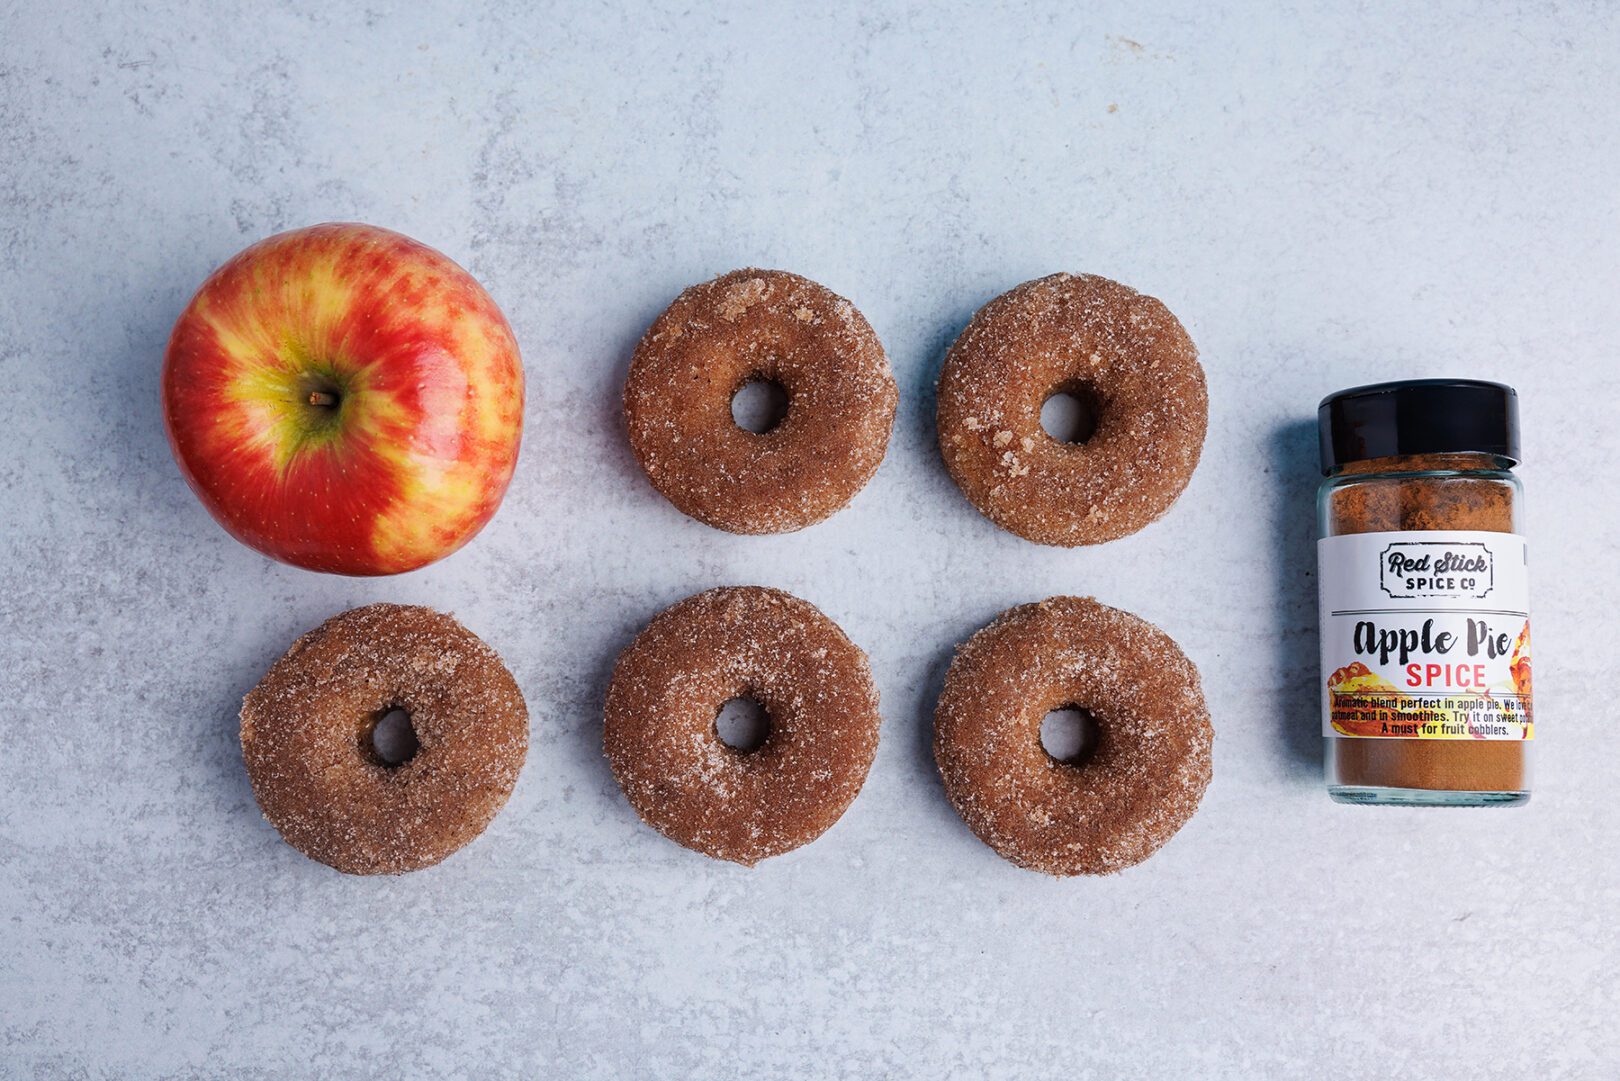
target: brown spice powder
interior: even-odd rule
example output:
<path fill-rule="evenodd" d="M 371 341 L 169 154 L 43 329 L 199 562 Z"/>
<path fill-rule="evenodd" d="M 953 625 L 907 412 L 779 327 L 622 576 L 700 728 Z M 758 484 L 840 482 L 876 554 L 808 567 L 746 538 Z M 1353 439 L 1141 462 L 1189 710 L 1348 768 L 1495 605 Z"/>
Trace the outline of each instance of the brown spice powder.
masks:
<path fill-rule="evenodd" d="M 1339 487 L 1328 496 L 1327 535 L 1398 531 L 1468 530 L 1513 533 L 1515 492 L 1509 484 L 1487 477 L 1450 476 L 1382 477 Z M 1336 738 L 1332 745 L 1338 783 L 1343 785 L 1455 791 L 1508 792 L 1526 789 L 1526 746 L 1523 741 Z M 1491 470 L 1498 467 L 1487 454 L 1448 454 L 1375 459 L 1348 464 L 1340 475 L 1459 470 Z"/>

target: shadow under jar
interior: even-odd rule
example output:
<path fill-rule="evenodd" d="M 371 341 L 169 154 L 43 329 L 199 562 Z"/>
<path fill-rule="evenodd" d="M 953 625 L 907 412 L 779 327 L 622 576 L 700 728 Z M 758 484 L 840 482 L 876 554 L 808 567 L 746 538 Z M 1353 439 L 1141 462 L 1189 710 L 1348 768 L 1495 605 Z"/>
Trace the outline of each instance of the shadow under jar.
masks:
<path fill-rule="evenodd" d="M 1520 461 L 1516 393 L 1502 384 L 1465 380 L 1413 380 L 1355 388 L 1328 396 L 1318 410 L 1324 480 L 1318 498 L 1318 547 L 1326 781 L 1333 799 L 1344 803 L 1461 806 L 1519 804 L 1529 800 L 1532 716 L 1526 560 L 1521 525 L 1521 484 L 1511 471 Z"/>

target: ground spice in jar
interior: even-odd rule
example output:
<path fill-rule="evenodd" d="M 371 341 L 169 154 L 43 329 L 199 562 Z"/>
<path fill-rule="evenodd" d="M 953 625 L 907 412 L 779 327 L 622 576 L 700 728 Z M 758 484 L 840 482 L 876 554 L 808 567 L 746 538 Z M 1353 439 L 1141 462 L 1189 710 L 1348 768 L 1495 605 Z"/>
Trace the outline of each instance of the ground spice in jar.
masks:
<path fill-rule="evenodd" d="M 1529 741 L 1533 731 L 1524 542 L 1518 532 L 1520 485 L 1510 471 L 1519 460 L 1516 396 L 1510 387 L 1470 380 L 1394 382 L 1344 391 L 1324 399 L 1319 414 L 1325 480 L 1319 501 L 1326 765 L 1330 792 L 1341 802 L 1467 805 L 1521 803 L 1529 796 Z"/>

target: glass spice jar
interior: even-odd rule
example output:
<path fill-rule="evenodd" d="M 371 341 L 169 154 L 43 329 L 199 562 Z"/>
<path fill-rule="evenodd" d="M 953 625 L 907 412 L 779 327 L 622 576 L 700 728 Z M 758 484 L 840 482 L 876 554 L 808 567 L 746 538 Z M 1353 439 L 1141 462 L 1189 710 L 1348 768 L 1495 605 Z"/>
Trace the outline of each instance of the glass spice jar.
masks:
<path fill-rule="evenodd" d="M 1508 385 L 1472 380 L 1413 380 L 1358 387 L 1327 396 L 1318 412 L 1323 481 L 1318 498 L 1318 558 L 1326 780 L 1333 799 L 1345 803 L 1461 806 L 1519 804 L 1530 799 L 1530 742 L 1533 730 L 1525 541 L 1521 533 L 1521 484 L 1511 471 L 1520 461 L 1517 395 Z"/>

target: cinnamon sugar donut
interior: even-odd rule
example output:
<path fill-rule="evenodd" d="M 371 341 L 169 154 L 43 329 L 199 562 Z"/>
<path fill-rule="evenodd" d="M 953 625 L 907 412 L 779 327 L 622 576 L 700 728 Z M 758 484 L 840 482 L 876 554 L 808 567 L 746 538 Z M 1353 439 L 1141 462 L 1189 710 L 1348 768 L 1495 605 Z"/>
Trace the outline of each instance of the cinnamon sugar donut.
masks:
<path fill-rule="evenodd" d="M 673 841 L 710 856 L 749 865 L 814 841 L 840 818 L 862 787 L 878 744 L 878 698 L 865 653 L 813 605 L 782 591 L 758 587 L 714 588 L 680 602 L 658 615 L 620 656 L 606 697 L 604 746 L 615 776 L 638 816 Z M 715 722 L 724 703 L 750 697 L 765 707 L 769 728 L 763 744 L 750 751 L 737 751 L 719 739 Z"/>
<path fill-rule="evenodd" d="M 636 349 L 624 390 L 624 411 L 633 452 L 655 488 L 686 515 L 735 534 L 787 533 L 818 522 L 842 508 L 869 481 L 885 454 L 897 402 L 897 390 L 886 355 L 873 329 L 850 302 L 809 280 L 787 272 L 743 268 L 685 290 L 651 326 Z M 788 396 L 787 412 L 778 425 L 762 434 L 743 429 L 732 419 L 732 398 L 744 384 L 762 380 L 776 383 Z"/>
<path fill-rule="evenodd" d="M 493 650 L 449 616 L 422 607 L 376 604 L 344 612 L 299 638 L 246 697 L 241 712 L 241 744 L 253 791 L 264 815 L 290 845 L 312 858 L 349 874 L 396 874 L 434 865 L 478 836 L 507 801 L 526 757 L 527 709 L 515 681 Z M 378 721 L 393 709 L 407 712 L 419 749 L 405 762 L 390 767 L 373 749 L 372 732 Z"/>
<path fill-rule="evenodd" d="M 934 750 L 947 794 L 968 827 L 1001 856 L 1023 867 L 1055 875 L 1112 873 L 1146 860 L 1192 817 L 1211 778 L 1212 729 L 1196 669 L 1170 637 L 1140 618 L 1089 599 L 1062 596 L 1009 609 L 959 648 L 951 664 L 936 712 Z M 1088 711 L 1101 733 L 1096 750 L 1077 764 L 1055 761 L 1041 745 L 1041 725 L 1048 712 L 1068 707 Z"/>
<path fill-rule="evenodd" d="M 1006 530 L 1038 543 L 1062 546 L 1097 544 L 1133 533 L 1162 516 L 1186 486 L 1198 462 L 1207 426 L 1207 391 L 1195 347 L 1181 325 L 1160 301 L 1104 277 L 1057 274 L 1020 285 L 981 307 L 949 351 L 938 386 L 937 426 L 941 451 L 953 479 L 981 513 Z M 1097 427 L 1083 443 L 1061 443 L 1042 428 L 1040 413 L 1048 397 L 1070 393 L 1094 409 Z"/>

